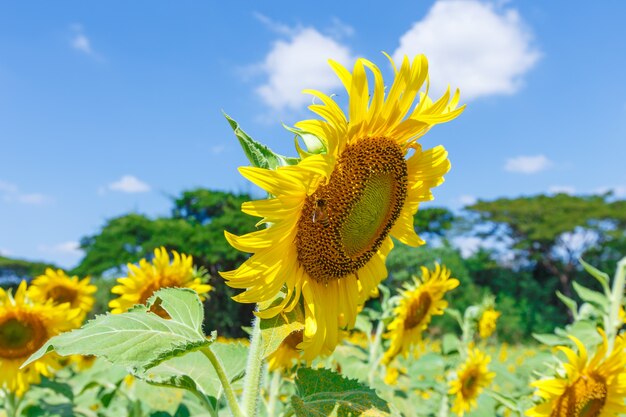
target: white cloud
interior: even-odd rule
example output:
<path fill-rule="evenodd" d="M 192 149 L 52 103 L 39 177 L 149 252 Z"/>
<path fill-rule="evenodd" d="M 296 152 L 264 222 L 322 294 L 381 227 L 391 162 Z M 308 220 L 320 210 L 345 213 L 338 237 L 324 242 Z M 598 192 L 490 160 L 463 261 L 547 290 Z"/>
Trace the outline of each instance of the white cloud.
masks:
<path fill-rule="evenodd" d="M 18 188 L 16 185 L 2 180 L 0 180 L 0 193 L 13 193 L 17 192 Z"/>
<path fill-rule="evenodd" d="M 54 254 L 61 255 L 78 255 L 82 254 L 82 250 L 80 248 L 79 242 L 75 241 L 67 241 L 56 244 L 50 245 L 39 245 L 38 250 L 44 253 Z"/>
<path fill-rule="evenodd" d="M 24 204 L 35 205 L 40 205 L 51 201 L 51 198 L 41 193 L 21 193 L 18 186 L 12 183 L 0 180 L 0 196 L 3 201 L 10 203 L 16 202 Z"/>
<path fill-rule="evenodd" d="M 75 49 L 79 51 L 83 52 L 89 55 L 93 53 L 93 51 L 91 47 L 91 43 L 88 37 L 81 33 L 77 33 L 79 34 L 75 34 L 71 41 L 71 46 Z"/>
<path fill-rule="evenodd" d="M 13 252 L 9 250 L 4 248 L 0 248 L 0 255 L 3 256 L 12 256 L 12 254 Z"/>
<path fill-rule="evenodd" d="M 221 154 L 225 151 L 226 147 L 224 144 L 217 144 L 219 145 L 215 145 L 210 148 L 210 152 L 215 155 L 217 155 Z"/>
<path fill-rule="evenodd" d="M 311 102 L 311 97 L 300 93 L 304 88 L 326 91 L 341 85 L 339 80 L 328 64 L 329 57 L 347 66 L 353 59 L 350 50 L 332 37 L 324 35 L 313 28 L 304 28 L 287 31 L 282 25 L 278 30 L 288 35 L 288 40 L 277 40 L 259 68 L 267 75 L 267 81 L 256 90 L 264 102 L 274 110 L 297 109 L 306 104 Z"/>
<path fill-rule="evenodd" d="M 458 199 L 459 203 L 464 206 L 466 206 L 473 205 L 475 202 L 476 204 L 477 199 L 475 196 L 469 195 L 461 195 Z"/>
<path fill-rule="evenodd" d="M 472 236 L 460 236 L 453 238 L 453 244 L 461 251 L 461 255 L 465 258 L 469 257 L 476 252 L 483 246 L 483 242 L 480 238 Z"/>
<path fill-rule="evenodd" d="M 571 186 L 555 185 L 548 188 L 549 193 L 554 194 L 558 194 L 560 193 L 572 195 L 576 193 L 575 187 Z"/>
<path fill-rule="evenodd" d="M 131 175 L 125 175 L 118 180 L 110 184 L 109 184 L 108 188 L 113 191 L 118 191 L 126 193 L 141 193 L 150 191 L 150 186 L 144 182 L 135 177 Z"/>
<path fill-rule="evenodd" d="M 27 194 L 19 194 L 14 198 L 19 202 L 25 204 L 38 205 L 46 203 L 48 201 L 48 197 L 43 194 L 39 193 L 29 193 Z"/>
<path fill-rule="evenodd" d="M 520 156 L 513 158 L 507 159 L 504 169 L 507 171 L 512 172 L 526 174 L 533 174 L 544 170 L 550 167 L 553 163 L 544 155 L 537 155 L 535 156 Z"/>
<path fill-rule="evenodd" d="M 523 75 L 531 69 L 540 57 L 540 53 L 532 45 L 532 34 L 523 22 L 517 10 L 507 9 L 488 3 L 472 0 L 437 1 L 422 20 L 417 22 L 400 39 L 400 45 L 393 54 L 394 61 L 399 62 L 405 54 L 411 57 L 423 52 L 429 60 L 431 88 L 434 94 L 442 93 L 448 85 L 461 90 L 461 96 L 464 101 L 495 94 L 514 94 L 521 87 Z"/>

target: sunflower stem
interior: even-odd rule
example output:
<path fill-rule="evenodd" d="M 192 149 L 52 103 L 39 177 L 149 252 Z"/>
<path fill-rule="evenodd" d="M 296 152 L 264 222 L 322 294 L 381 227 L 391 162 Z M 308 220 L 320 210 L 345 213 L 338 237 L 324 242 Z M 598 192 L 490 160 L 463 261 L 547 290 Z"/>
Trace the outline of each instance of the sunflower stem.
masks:
<path fill-rule="evenodd" d="M 223 365 L 219 359 L 209 347 L 201 348 L 201 351 L 209 360 L 213 366 L 224 390 L 225 397 L 231 412 L 234 417 L 245 417 L 240 408 L 233 389 L 224 369 Z M 207 403 L 204 403 L 206 408 Z"/>
<path fill-rule="evenodd" d="M 261 372 L 263 365 L 263 356 L 260 323 L 260 319 L 255 316 L 252 325 L 252 331 L 247 363 L 245 373 L 244 384 L 242 398 L 242 407 L 246 417 L 256 417 L 261 386 L 260 382 L 261 376 Z"/>
<path fill-rule="evenodd" d="M 267 406 L 267 416 L 276 416 L 276 405 L 279 394 L 281 373 L 280 370 L 273 370 L 272 373 L 269 390 L 269 396 Z"/>
<path fill-rule="evenodd" d="M 378 322 L 374 339 L 370 346 L 370 353 L 369 357 L 370 369 L 368 376 L 368 380 L 370 387 L 373 383 L 374 377 L 378 367 L 380 359 L 378 354 L 378 350 L 381 343 L 382 335 L 384 328 L 384 324 L 382 319 L 378 321 Z"/>
<path fill-rule="evenodd" d="M 18 417 L 18 411 L 20 399 L 15 394 L 15 393 L 8 390 L 4 391 L 5 397 L 5 406 L 7 417 Z"/>
<path fill-rule="evenodd" d="M 619 315 L 620 310 L 624 293 L 624 289 L 626 282 L 626 256 L 618 262 L 610 298 L 609 327 L 606 329 L 609 346 L 608 352 L 612 352 L 615 339 L 618 331 L 621 326 L 621 321 Z"/>
<path fill-rule="evenodd" d="M 437 414 L 437 417 L 447 417 L 449 416 L 449 412 L 448 397 L 446 393 L 442 393 L 442 396 L 440 405 L 439 410 Z"/>

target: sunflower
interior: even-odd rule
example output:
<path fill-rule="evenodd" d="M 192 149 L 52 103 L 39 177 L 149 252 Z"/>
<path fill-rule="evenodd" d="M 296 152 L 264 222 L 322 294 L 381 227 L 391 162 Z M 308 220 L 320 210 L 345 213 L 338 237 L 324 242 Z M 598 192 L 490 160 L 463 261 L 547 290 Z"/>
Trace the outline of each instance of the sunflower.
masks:
<path fill-rule="evenodd" d="M 553 378 L 535 381 L 531 385 L 538 389 L 537 394 L 543 402 L 527 411 L 527 415 L 533 417 L 606 417 L 622 415 L 626 412 L 626 406 L 623 402 L 626 398 L 626 337 L 618 336 L 615 342 L 614 349 L 608 354 L 608 342 L 605 333 L 600 331 L 603 341 L 590 361 L 585 347 L 580 340 L 572 336 L 569 337 L 576 345 L 578 353 L 568 347 L 560 346 L 559 350 L 563 352 L 567 358 L 569 363 L 563 364 L 563 371 Z"/>
<path fill-rule="evenodd" d="M 78 308 L 81 313 L 77 317 L 79 327 L 82 323 L 87 315 L 93 307 L 95 300 L 93 295 L 96 291 L 97 287 L 90 284 L 90 278 L 87 277 L 81 280 L 76 276 L 70 278 L 64 271 L 47 268 L 44 274 L 39 276 L 34 279 L 28 289 L 28 295 L 32 300 L 43 303 L 50 298 L 56 304 L 69 303 L 71 308 Z"/>
<path fill-rule="evenodd" d="M 427 79 L 427 60 L 421 54 L 411 62 L 405 57 L 386 96 L 381 71 L 366 59 L 357 59 L 352 73 L 337 63 L 329 61 L 349 94 L 349 117 L 327 94 L 305 89 L 322 102 L 308 107 L 325 120 L 304 120 L 295 125 L 302 133 L 316 136 L 322 144 L 323 152 L 313 155 L 302 153 L 303 159 L 296 165 L 280 167 L 274 170 L 251 167 L 239 168 L 242 175 L 269 193 L 273 198 L 244 203 L 241 211 L 260 218 L 269 227 L 241 236 L 225 233 L 232 247 L 254 254 L 236 270 L 221 273 L 230 287 L 247 290 L 234 298 L 237 302 L 256 303 L 274 299 L 284 287 L 286 294 L 281 303 L 256 313 L 262 318 L 270 318 L 282 311 L 291 311 L 302 297 L 305 310 L 305 329 L 301 346 L 307 360 L 331 353 L 341 338 L 341 329 L 353 328 L 359 306 L 368 298 L 377 294 L 377 284 L 387 276 L 384 260 L 393 247 L 392 236 L 406 244 L 417 246 L 425 243 L 415 234 L 413 218 L 420 202 L 432 200 L 431 188 L 440 185 L 450 166 L 444 147 L 425 150 L 415 141 L 434 125 L 455 119 L 464 109 L 456 109 L 459 98 L 458 90 L 452 97 L 447 91 L 436 103 L 419 91 Z M 373 72 L 374 88 L 370 92 L 366 68 Z M 419 95 L 419 103 L 413 106 Z"/>
<path fill-rule="evenodd" d="M 28 388 L 30 384 L 39 383 L 41 375 L 50 376 L 54 369 L 60 368 L 59 357 L 54 354 L 46 355 L 23 369 L 19 369 L 23 362 L 27 359 L 49 339 L 53 336 L 75 327 L 76 317 L 81 313 L 79 309 L 71 309 L 68 303 L 55 305 L 51 299 L 44 302 L 35 302 L 29 299 L 26 282 L 22 281 L 14 295 L 0 288 L 0 387 L 21 396 Z"/>
<path fill-rule="evenodd" d="M 387 326 L 388 331 L 383 337 L 391 340 L 390 346 L 383 356 L 382 362 L 387 365 L 400 353 L 407 355 L 413 346 L 418 345 L 422 340 L 422 333 L 427 327 L 433 315 L 442 315 L 445 309 L 449 303 L 443 299 L 446 293 L 459 285 L 459 280 L 450 277 L 450 271 L 445 267 L 441 267 L 437 264 L 432 272 L 422 266 L 422 279 L 413 276 L 413 283 L 405 285 L 397 306 L 393 309 L 394 320 Z"/>
<path fill-rule="evenodd" d="M 195 290 L 203 301 L 212 288 L 210 285 L 204 283 L 205 275 L 193 267 L 193 260 L 191 256 L 172 251 L 173 259 L 171 260 L 165 247 L 154 249 L 154 259 L 150 263 L 145 259 L 141 260 L 138 266 L 133 264 L 128 264 L 128 276 L 117 279 L 118 285 L 112 288 L 111 293 L 121 295 L 117 298 L 109 302 L 113 314 L 123 313 L 133 306 L 139 304 L 144 304 L 159 289 L 172 287 L 189 288 Z M 167 313 L 158 306 L 154 312 L 165 318 Z"/>
<path fill-rule="evenodd" d="M 493 334 L 496 329 L 496 322 L 502 313 L 491 308 L 487 308 L 482 314 L 479 320 L 478 326 L 479 332 L 480 337 L 484 339 L 488 338 Z"/>
<path fill-rule="evenodd" d="M 466 360 L 456 372 L 456 378 L 450 382 L 450 388 L 449 393 L 456 396 L 451 410 L 459 416 L 463 416 L 465 412 L 469 412 L 473 408 L 477 407 L 477 399 L 483 389 L 489 386 L 495 376 L 495 372 L 489 372 L 487 367 L 491 360 L 490 356 L 487 355 L 478 349 L 469 347 L 468 351 L 468 355 Z"/>

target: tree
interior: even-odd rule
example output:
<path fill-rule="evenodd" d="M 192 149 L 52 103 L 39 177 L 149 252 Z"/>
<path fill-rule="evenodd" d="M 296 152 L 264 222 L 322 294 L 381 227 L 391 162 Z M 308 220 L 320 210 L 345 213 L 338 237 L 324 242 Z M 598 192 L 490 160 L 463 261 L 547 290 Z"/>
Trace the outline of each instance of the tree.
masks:
<path fill-rule="evenodd" d="M 0 255 L 0 287 L 16 286 L 24 279 L 29 280 L 36 276 L 43 274 L 46 268 L 58 268 L 51 264 L 40 262 L 34 262 L 6 257 Z"/>
<path fill-rule="evenodd" d="M 518 265 L 532 269 L 534 279 L 541 281 L 551 276 L 557 277 L 562 291 L 565 295 L 572 296 L 571 282 L 578 270 L 578 258 L 591 250 L 595 250 L 625 237 L 626 215 L 626 201 L 609 201 L 609 195 L 597 196 L 574 196 L 563 194 L 553 196 L 541 195 L 511 199 L 503 198 L 491 202 L 481 201 L 467 208 L 479 216 L 479 223 L 490 225 L 488 232 L 479 232 L 480 237 L 495 236 L 509 240 L 518 257 Z"/>
<path fill-rule="evenodd" d="M 85 251 L 85 255 L 78 266 L 71 272 L 81 275 L 98 275 L 121 276 L 126 264 L 138 262 L 142 258 L 151 258 L 154 249 L 163 246 L 169 249 L 192 255 L 196 266 L 205 268 L 212 278 L 210 284 L 215 288 L 205 306 L 207 319 L 212 321 L 211 326 L 229 335 L 242 336 L 241 324 L 248 320 L 254 306 L 234 303 L 229 299 L 238 292 L 225 285 L 218 272 L 234 269 L 247 258 L 247 254 L 239 252 L 230 246 L 224 236 L 224 230 L 237 234 L 243 234 L 254 230 L 256 220 L 240 211 L 241 204 L 252 199 L 246 194 L 238 194 L 202 189 L 195 189 L 183 193 L 181 197 L 173 200 L 172 216 L 152 219 L 140 214 L 129 214 L 108 220 L 99 233 L 81 239 L 81 248 Z"/>

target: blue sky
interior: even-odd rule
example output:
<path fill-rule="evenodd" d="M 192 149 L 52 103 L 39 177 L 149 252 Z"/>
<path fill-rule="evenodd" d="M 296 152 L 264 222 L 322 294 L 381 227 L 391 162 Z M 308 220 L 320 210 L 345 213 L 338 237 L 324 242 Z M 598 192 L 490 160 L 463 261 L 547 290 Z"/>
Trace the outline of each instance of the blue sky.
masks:
<path fill-rule="evenodd" d="M 430 59 L 432 86 L 437 91 L 449 83 L 460 88 L 467 110 L 458 120 L 435 128 L 420 141 L 428 148 L 442 143 L 449 151 L 453 167 L 432 204 L 457 208 L 478 198 L 487 199 L 560 191 L 583 194 L 613 189 L 618 197 L 626 197 L 626 98 L 625 2 L 615 0 L 578 8 L 566 1 L 437 1 L 361 4 L 356 10 L 351 2 L 240 2 L 68 1 L 31 3 L 14 0 L 0 3 L 0 253 L 22 258 L 52 261 L 71 268 L 82 256 L 76 245 L 81 237 L 97 232 L 107 219 L 133 211 L 155 216 L 168 214 L 171 196 L 196 186 L 235 191 L 257 192 L 236 171 L 247 162 L 220 111 L 227 111 L 248 133 L 282 153 L 293 154 L 293 137 L 280 126 L 310 117 L 305 106 L 312 100 L 299 92 L 306 87 L 346 96 L 325 63 L 328 57 L 349 64 L 360 55 L 378 63 L 389 81 L 391 70 L 380 50 L 395 56 L 425 52 Z"/>

